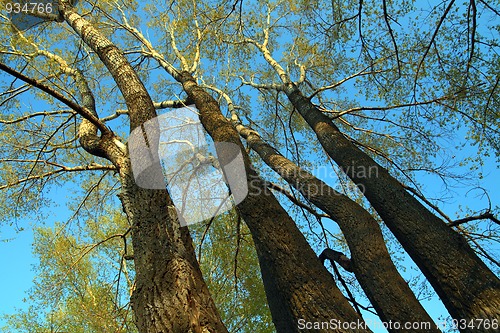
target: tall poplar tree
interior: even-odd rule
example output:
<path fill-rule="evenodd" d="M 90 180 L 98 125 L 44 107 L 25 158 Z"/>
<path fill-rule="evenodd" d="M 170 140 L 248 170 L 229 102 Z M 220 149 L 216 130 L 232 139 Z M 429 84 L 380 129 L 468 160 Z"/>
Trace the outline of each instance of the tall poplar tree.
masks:
<path fill-rule="evenodd" d="M 69 264 L 66 257 L 79 256 L 72 249 L 83 242 L 74 230 L 65 237 L 41 229 L 40 234 L 58 241 L 56 249 L 44 243 L 61 262 L 41 254 L 41 266 L 65 267 L 79 297 L 63 296 L 65 306 L 94 307 L 115 330 L 126 329 L 131 315 L 115 305 L 126 295 L 116 279 L 115 301 L 110 288 L 94 289 L 89 280 L 104 281 L 87 254 L 118 240 L 122 242 L 117 272 L 121 277 L 125 263 L 133 261 L 130 289 L 130 304 L 138 332 L 219 332 L 267 329 L 265 318 L 255 326 L 231 316 L 228 304 L 240 296 L 221 300 L 228 286 L 213 277 L 228 275 L 228 249 L 234 249 L 233 272 L 236 290 L 241 286 L 258 300 L 260 285 L 237 284 L 239 273 L 248 284 L 255 279 L 255 265 L 248 264 L 248 273 L 238 268 L 239 250 L 257 260 L 273 324 L 278 332 L 300 332 L 308 322 L 312 331 L 353 332 L 371 331 L 366 326 L 332 325 L 362 323 L 362 308 L 371 309 L 385 322 L 429 324 L 425 331 L 440 331 L 420 302 L 417 287 L 407 284 L 393 252 L 406 252 L 444 304 L 452 318 L 468 323 L 457 327 L 461 332 L 476 332 L 479 319 L 485 331 L 498 329 L 500 290 L 497 260 L 487 248 L 499 239 L 495 205 L 455 221 L 420 186 L 419 172 L 437 175 L 445 182 L 467 181 L 468 170 L 438 166 L 442 155 L 453 155 L 446 142 L 464 133 L 460 140 L 475 147 L 475 154 L 460 161 L 474 172 L 485 163 L 500 158 L 498 118 L 498 37 L 492 32 L 500 26 L 498 4 L 482 2 L 426 4 L 361 1 L 357 3 L 272 1 L 248 2 L 162 1 L 51 2 L 29 9 L 2 2 L 9 14 L 2 17 L 0 67 L 4 72 L 2 101 L 0 169 L 3 208 L 3 222 L 34 214 L 50 202 L 49 189 L 67 184 L 85 189 L 73 198 L 81 202 L 72 206 L 73 215 L 89 222 L 105 218 L 112 208 L 125 219 L 106 219 L 107 233 L 92 234 L 89 250 Z M 195 226 L 183 227 L 170 192 L 163 186 L 160 115 L 164 110 L 194 105 L 207 137 L 216 143 L 231 143 L 241 154 L 244 172 L 237 179 L 249 188 L 249 194 L 228 213 Z M 196 253 L 192 234 L 200 247 L 210 231 L 219 234 L 214 222 L 235 232 L 236 248 L 222 248 L 211 240 Z M 217 145 L 215 167 L 226 173 L 235 153 L 225 145 Z M 134 173 L 132 155 L 139 153 L 143 161 L 153 161 L 142 174 Z M 226 259 L 204 266 L 204 251 Z M 326 180 L 311 174 L 313 167 L 331 170 Z M 340 239 L 324 224 L 326 219 L 338 223 Z M 420 331 L 415 327 L 389 327 L 390 332 Z M 335 279 L 322 262 L 327 258 L 332 260 Z M 247 315 L 257 319 L 260 312 L 249 306 Z M 84 312 L 72 311 L 68 318 L 85 318 Z M 351 284 L 345 282 L 345 271 L 355 273 Z M 98 311 L 96 292 L 106 301 Z M 354 293 L 371 306 L 364 307 L 351 289 L 362 288 Z M 201 163 L 215 160 L 198 154 Z M 345 254 L 327 247 L 345 247 Z M 26 323 L 37 318 L 26 316 L 20 321 Z M 255 246 L 255 257 L 245 250 Z M 63 313 L 53 312 L 59 323 Z"/>

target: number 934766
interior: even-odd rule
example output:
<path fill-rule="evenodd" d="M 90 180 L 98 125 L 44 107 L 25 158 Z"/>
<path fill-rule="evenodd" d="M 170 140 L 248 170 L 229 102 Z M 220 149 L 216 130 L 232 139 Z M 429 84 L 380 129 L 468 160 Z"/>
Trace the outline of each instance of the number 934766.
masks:
<path fill-rule="evenodd" d="M 33 14 L 35 15 L 39 13 L 42 14 L 51 14 L 57 10 L 54 7 L 54 3 L 51 1 L 43 1 L 39 2 L 31 1 L 6 1 L 3 5 L 5 11 L 9 14 Z"/>

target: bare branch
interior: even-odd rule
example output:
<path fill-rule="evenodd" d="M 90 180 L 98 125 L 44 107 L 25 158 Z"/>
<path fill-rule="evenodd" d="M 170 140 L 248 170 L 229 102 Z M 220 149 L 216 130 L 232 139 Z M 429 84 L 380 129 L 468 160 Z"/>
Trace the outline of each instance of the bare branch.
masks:
<path fill-rule="evenodd" d="M 395 38 L 394 33 L 389 21 L 389 15 L 387 11 L 387 0 L 383 0 L 383 5 L 384 19 L 388 29 L 393 44 L 397 62 L 399 76 L 401 76 L 401 70 L 398 47 Z"/>
<path fill-rule="evenodd" d="M 102 134 L 112 134 L 111 130 L 107 127 L 92 113 L 92 111 L 79 105 L 52 88 L 42 83 L 38 80 L 29 77 L 20 72 L 0 62 L 0 69 L 17 78 L 45 92 L 56 99 L 63 103 L 72 109 L 90 122 L 94 125 L 100 130 Z"/>
<path fill-rule="evenodd" d="M 326 86 L 321 87 L 315 90 L 308 98 L 310 99 L 321 92 L 326 90 L 333 89 L 354 78 L 361 76 L 374 74 L 384 72 L 381 70 L 365 72 L 369 68 L 367 67 L 356 73 L 347 77 L 333 84 Z"/>
<path fill-rule="evenodd" d="M 459 226 L 458 227 L 458 228 L 463 235 L 472 243 L 476 246 L 473 248 L 475 251 L 477 253 L 490 261 L 498 267 L 500 267 L 500 262 L 499 262 L 494 258 L 478 243 L 476 239 L 470 235 L 468 231 Z"/>
<path fill-rule="evenodd" d="M 401 186 L 412 193 L 420 199 L 440 215 L 446 220 L 451 222 L 451 218 L 447 215 L 438 207 L 429 201 L 425 196 L 415 189 L 405 184 L 401 183 L 400 184 Z"/>
<path fill-rule="evenodd" d="M 126 234 L 116 234 L 108 237 L 107 238 L 96 243 L 88 246 L 87 250 L 82 251 L 81 255 L 74 261 L 66 271 L 63 276 L 59 281 L 55 283 L 56 286 L 64 282 L 68 276 L 68 275 L 72 270 L 85 256 L 98 247 L 103 244 L 113 239 L 117 238 L 121 238 L 125 237 Z M 130 229 L 125 232 L 128 233 Z"/>
<path fill-rule="evenodd" d="M 456 0 L 451 0 L 445 10 L 445 11 L 441 17 L 435 29 L 427 47 L 417 67 L 416 73 L 415 76 L 415 80 L 414 89 L 416 86 L 419 73 L 424 61 L 430 50 L 431 46 L 432 46 L 441 26 L 443 23 L 447 15 L 451 9 L 455 1 Z"/>
<path fill-rule="evenodd" d="M 28 177 L 16 180 L 15 182 L 10 183 L 0 186 L 0 190 L 23 184 L 29 181 L 34 180 L 41 179 L 55 175 L 65 172 L 73 172 L 95 170 L 109 170 L 113 171 L 116 170 L 116 167 L 112 165 L 101 165 L 93 163 L 89 165 L 76 166 L 72 167 L 61 165 L 50 163 L 57 166 L 60 168 L 41 174 L 35 175 L 31 175 Z"/>
<path fill-rule="evenodd" d="M 486 212 L 476 216 L 471 216 L 456 220 L 447 224 L 449 227 L 453 227 L 458 226 L 462 224 L 467 223 L 471 221 L 488 219 L 500 225 L 500 220 L 495 217 L 491 212 L 488 211 Z"/>
<path fill-rule="evenodd" d="M 470 0 L 470 3 L 468 13 L 468 17 L 472 16 L 472 25 L 470 28 L 470 17 L 468 20 L 468 28 L 470 31 L 469 59 L 468 60 L 466 70 L 465 80 L 468 80 L 467 79 L 474 55 L 475 48 L 475 44 L 476 40 L 475 39 L 476 35 L 477 23 L 477 11 L 476 4 L 475 0 Z M 467 82 L 464 82 L 464 87 L 466 83 Z"/>
<path fill-rule="evenodd" d="M 189 66 L 186 59 L 180 51 L 177 46 L 175 41 L 175 37 L 174 33 L 175 29 L 175 22 L 170 25 L 170 28 L 166 29 L 169 31 L 170 40 L 170 43 L 175 54 L 180 61 L 181 63 L 181 70 L 184 71 L 189 71 Z"/>
<path fill-rule="evenodd" d="M 316 217 L 321 218 L 327 218 L 331 219 L 330 215 L 326 214 L 321 214 L 317 212 L 309 206 L 299 201 L 288 191 L 282 187 L 274 183 L 270 182 L 266 182 L 266 186 L 270 189 L 274 190 L 285 195 L 290 201 L 299 207 L 304 209 L 308 212 Z"/>
<path fill-rule="evenodd" d="M 71 111 L 59 110 L 58 111 L 54 111 L 50 112 L 49 111 L 45 112 L 39 112 L 31 113 L 21 117 L 11 120 L 6 120 L 0 119 L 0 123 L 8 125 L 18 123 L 24 121 L 28 119 L 37 117 L 41 116 L 45 117 L 46 116 L 51 116 L 65 114 L 73 114 L 75 113 Z"/>
<path fill-rule="evenodd" d="M 259 89 L 272 90 L 282 91 L 285 89 L 284 88 L 283 84 L 274 84 L 276 83 L 268 84 L 261 84 L 255 83 L 252 81 L 246 81 L 243 76 L 242 78 L 240 75 L 240 78 L 242 82 L 242 84 L 251 86 L 251 87 Z"/>
<path fill-rule="evenodd" d="M 340 112 L 325 110 L 327 109 L 321 108 L 321 112 L 331 113 L 335 114 L 334 118 L 338 118 L 344 115 L 356 112 L 363 111 L 384 111 L 396 109 L 400 108 L 427 105 L 435 103 L 442 105 L 444 105 L 440 102 L 451 99 L 447 96 L 436 98 L 431 100 L 419 102 L 415 102 L 398 104 L 386 106 L 358 107 L 351 108 Z"/>
<path fill-rule="evenodd" d="M 500 16 L 500 12 L 496 9 L 488 4 L 488 3 L 483 0 L 479 0 L 479 2 L 483 4 L 486 7 L 492 11 L 497 15 Z"/>

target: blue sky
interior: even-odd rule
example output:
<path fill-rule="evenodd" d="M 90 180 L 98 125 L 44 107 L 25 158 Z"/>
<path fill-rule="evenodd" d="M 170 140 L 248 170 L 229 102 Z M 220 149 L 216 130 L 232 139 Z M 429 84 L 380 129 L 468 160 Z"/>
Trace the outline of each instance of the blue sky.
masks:
<path fill-rule="evenodd" d="M 0 267 L 6 267 L 0 275 L 0 293 L 1 297 L 0 306 L 0 328 L 5 325 L 4 315 L 13 314 L 17 308 L 27 308 L 27 303 L 22 301 L 27 295 L 28 289 L 32 287 L 35 276 L 33 265 L 38 264 L 38 259 L 34 257 L 32 252 L 33 234 L 33 228 L 36 228 L 35 219 L 26 218 L 20 219 L 9 226 L 4 225 L 0 227 Z M 68 189 L 66 186 L 52 189 L 46 194 L 50 199 L 57 203 L 57 206 L 51 207 L 46 207 L 38 213 L 48 217 L 44 222 L 45 225 L 52 225 L 56 222 L 67 220 L 70 216 L 71 212 L 67 210 L 65 205 Z"/>
<path fill-rule="evenodd" d="M 20 307 L 24 306 L 22 300 L 25 296 L 25 291 L 32 285 L 32 281 L 34 276 L 30 266 L 36 262 L 31 253 L 31 244 L 33 240 L 33 235 L 30 227 L 22 232 L 16 233 L 12 227 L 4 227 L 0 236 L 2 240 L 9 239 L 13 239 L 8 242 L 4 242 L 0 243 L 0 266 L 4 267 L 3 272 L 0 276 L 0 293 L 2 301 L 0 303 L 0 313 L 5 314 L 13 312 L 15 307 Z M 4 321 L 0 317 L 0 327 Z M 22 221 L 23 224 L 28 222 Z"/>

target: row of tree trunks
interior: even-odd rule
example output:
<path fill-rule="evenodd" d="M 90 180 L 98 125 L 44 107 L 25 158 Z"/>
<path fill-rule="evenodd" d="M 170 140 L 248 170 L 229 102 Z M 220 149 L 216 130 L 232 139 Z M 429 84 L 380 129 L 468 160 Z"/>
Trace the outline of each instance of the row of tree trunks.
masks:
<path fill-rule="evenodd" d="M 99 156 L 108 158 L 113 162 L 119 171 L 122 186 L 120 196 L 124 210 L 132 227 L 132 237 L 136 277 L 136 286 L 132 298 L 132 305 L 135 315 L 137 326 L 140 332 L 157 333 L 173 332 L 177 333 L 227 332 L 207 288 L 198 265 L 190 236 L 187 228 L 181 228 L 174 208 L 167 190 L 155 190 L 140 188 L 135 184 L 127 152 L 113 144 L 117 138 L 102 137 L 99 144 L 94 136 L 92 146 L 98 147 Z M 114 78 L 125 99 L 129 113 L 131 131 L 157 115 L 150 97 L 141 81 L 120 50 L 88 22 L 72 10 L 67 1 L 61 1 L 60 12 L 66 21 L 82 39 L 87 44 L 96 52 Z M 96 130 L 90 127 L 89 122 L 85 122 L 80 132 L 83 143 L 90 142 L 87 138 L 90 134 L 95 136 Z M 158 139 L 151 131 L 147 140 L 153 151 Z"/>
<path fill-rule="evenodd" d="M 386 322 L 392 321 L 401 323 L 410 322 L 423 322 L 432 323 L 432 327 L 428 332 L 441 332 L 417 299 L 394 265 L 388 251 L 381 231 L 377 221 L 363 208 L 348 197 L 336 191 L 325 183 L 283 156 L 275 149 L 267 143 L 256 132 L 244 127 L 241 123 L 236 123 L 236 128 L 241 136 L 245 138 L 251 148 L 259 154 L 263 161 L 294 187 L 311 202 L 337 222 L 348 244 L 352 258 L 351 267 L 354 274 L 382 320 Z M 421 332 L 421 330 L 410 330 L 404 332 Z M 396 332 L 400 331 L 393 328 L 390 332 Z"/>
<path fill-rule="evenodd" d="M 316 107 L 309 99 L 305 97 L 293 82 L 285 82 L 284 90 L 290 101 L 314 131 L 326 152 L 363 191 L 366 197 L 389 228 L 425 275 L 441 299 L 453 318 L 469 320 L 480 319 L 498 320 L 500 316 L 500 281 L 475 253 L 463 237 L 448 226 L 402 187 L 399 181 L 392 177 L 386 169 L 382 167 L 345 137 L 334 123 Z M 472 329 L 463 329 L 463 332 L 472 332 Z M 369 171 L 376 170 L 375 176 Z"/>
<path fill-rule="evenodd" d="M 193 101 L 200 113 L 200 119 L 204 127 L 215 142 L 226 142 L 238 144 L 244 156 L 249 193 L 245 200 L 236 207 L 250 229 L 257 250 L 263 281 L 274 324 L 279 333 L 299 332 L 299 320 L 306 322 L 328 322 L 332 320 L 347 323 L 357 323 L 360 318 L 337 287 L 332 277 L 322 264 L 297 226 L 270 191 L 268 191 L 265 183 L 251 166 L 249 158 L 242 146 L 239 135 L 230 122 L 222 115 L 218 102 L 198 84 L 189 72 L 181 72 L 180 81 L 189 99 Z M 332 332 L 366 332 L 370 330 L 362 328 L 352 328 L 328 330 Z M 218 159 L 224 164 L 227 152 L 217 149 Z M 311 333 L 325 331 L 312 329 Z"/>

